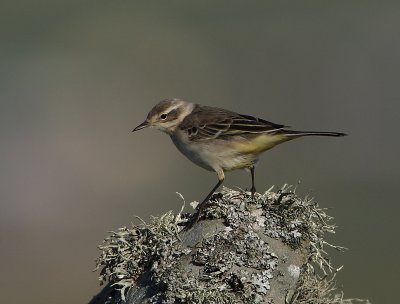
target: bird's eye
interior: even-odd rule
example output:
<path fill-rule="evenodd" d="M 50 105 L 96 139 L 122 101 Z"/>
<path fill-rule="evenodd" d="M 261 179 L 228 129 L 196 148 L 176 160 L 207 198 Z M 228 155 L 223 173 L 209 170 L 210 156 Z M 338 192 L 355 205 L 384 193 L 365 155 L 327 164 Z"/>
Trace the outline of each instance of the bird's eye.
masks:
<path fill-rule="evenodd" d="M 165 120 L 167 118 L 167 114 L 163 114 L 160 116 L 161 120 Z"/>

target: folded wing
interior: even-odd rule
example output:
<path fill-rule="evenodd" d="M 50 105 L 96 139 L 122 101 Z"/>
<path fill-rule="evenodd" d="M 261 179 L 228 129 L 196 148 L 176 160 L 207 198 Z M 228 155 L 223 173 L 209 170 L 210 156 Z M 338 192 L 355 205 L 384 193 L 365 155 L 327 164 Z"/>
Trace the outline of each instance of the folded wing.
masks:
<path fill-rule="evenodd" d="M 280 131 L 286 126 L 273 123 L 262 119 L 247 115 L 244 115 L 218 108 L 202 106 L 196 106 L 192 113 L 185 118 L 180 126 L 181 129 L 187 132 L 190 140 L 195 141 L 208 140 L 217 138 L 224 139 L 229 139 L 230 136 L 246 134 L 275 133 Z"/>

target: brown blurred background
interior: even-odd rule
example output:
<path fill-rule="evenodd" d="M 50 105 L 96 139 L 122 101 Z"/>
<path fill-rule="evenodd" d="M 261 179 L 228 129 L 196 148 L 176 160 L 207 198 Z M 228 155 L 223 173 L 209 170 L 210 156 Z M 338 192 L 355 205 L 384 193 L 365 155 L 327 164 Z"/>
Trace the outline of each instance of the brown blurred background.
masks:
<path fill-rule="evenodd" d="M 204 104 L 218 106 L 306 130 L 341 131 L 351 134 L 345 138 L 308 138 L 282 145 L 264 155 L 256 173 L 258 191 L 263 192 L 272 185 L 297 184 L 300 195 L 310 194 L 335 217 L 339 228 L 330 240 L 351 249 L 345 253 L 333 254 L 335 264 L 345 266 L 338 276 L 338 286 L 344 290 L 346 296 L 369 298 L 374 303 L 395 303 L 400 281 L 398 231 L 399 134 L 398 128 L 400 104 L 400 5 L 395 1 L 74 1 L 25 1 L 2 1 L 0 12 L 0 260 L 1 267 L 0 290 L 2 303 L 85 303 L 100 290 L 96 273 L 91 272 L 99 252 L 96 247 L 110 230 L 130 224 L 136 214 L 144 219 L 171 209 L 178 210 L 183 202 L 174 192 L 181 192 L 188 202 L 202 199 L 216 182 L 216 176 L 197 167 L 180 155 L 167 136 L 152 130 L 130 133 L 155 103 L 166 97 L 179 97 Z M 250 175 L 242 171 L 227 174 L 226 186 L 249 187 Z"/>

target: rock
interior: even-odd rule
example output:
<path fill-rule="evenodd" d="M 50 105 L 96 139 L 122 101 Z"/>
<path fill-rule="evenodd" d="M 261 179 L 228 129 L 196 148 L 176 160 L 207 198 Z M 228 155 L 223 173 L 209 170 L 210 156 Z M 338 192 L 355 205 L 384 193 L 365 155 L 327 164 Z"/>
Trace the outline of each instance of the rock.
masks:
<path fill-rule="evenodd" d="M 328 243 L 321 241 L 325 232 L 334 232 L 334 225 L 328 223 L 331 219 L 313 200 L 301 199 L 285 187 L 276 192 L 268 191 L 262 195 L 257 193 L 255 201 L 251 199 L 249 193 L 224 188 L 222 192 L 214 195 L 199 222 L 191 225 L 192 215 L 180 212 L 176 215 L 171 211 L 158 218 L 153 217 L 151 222 L 120 229 L 109 236 L 100 247 L 102 253 L 97 262 L 97 268 L 101 269 L 100 280 L 110 282 L 89 304 L 110 303 L 269 303 L 277 304 L 296 303 L 313 303 L 313 290 L 309 287 L 311 281 L 317 290 L 319 281 L 324 281 L 314 273 L 314 267 L 318 267 L 325 273 L 335 272 L 323 248 Z M 322 297 L 321 303 L 352 303 L 334 300 L 330 294 L 331 290 L 324 285 L 317 297 Z M 337 249 L 341 247 L 331 246 Z"/>

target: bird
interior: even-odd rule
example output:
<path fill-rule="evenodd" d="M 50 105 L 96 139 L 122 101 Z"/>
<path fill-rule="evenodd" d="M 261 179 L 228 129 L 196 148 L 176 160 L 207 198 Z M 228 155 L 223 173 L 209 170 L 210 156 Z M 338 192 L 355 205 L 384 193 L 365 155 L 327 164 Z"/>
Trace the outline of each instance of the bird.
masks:
<path fill-rule="evenodd" d="M 255 167 L 259 160 L 260 154 L 284 142 L 294 139 L 307 136 L 324 136 L 341 137 L 347 134 L 335 132 L 295 131 L 284 125 L 275 123 L 253 116 L 240 114 L 232 111 L 216 107 L 206 106 L 176 98 L 169 98 L 161 101 L 150 110 L 145 121 L 134 128 L 132 132 L 148 128 L 154 128 L 168 134 L 179 151 L 195 164 L 207 170 L 216 172 L 218 181 L 202 202 L 197 207 L 197 214 L 196 221 L 209 200 L 225 179 L 225 172 L 240 169 L 249 169 L 251 174 L 251 197 L 254 201 L 256 191 L 255 184 Z"/>

